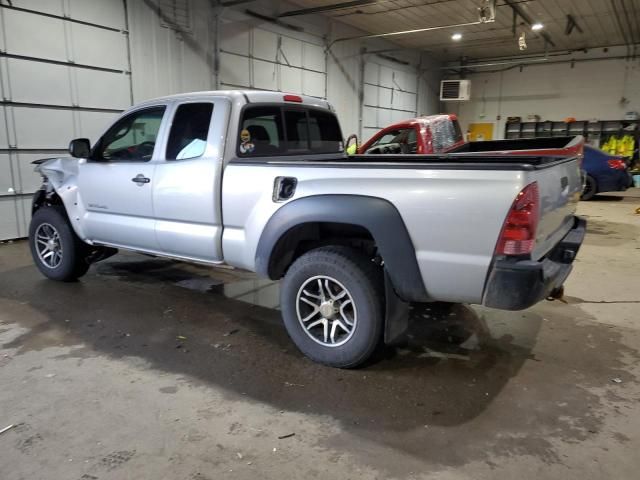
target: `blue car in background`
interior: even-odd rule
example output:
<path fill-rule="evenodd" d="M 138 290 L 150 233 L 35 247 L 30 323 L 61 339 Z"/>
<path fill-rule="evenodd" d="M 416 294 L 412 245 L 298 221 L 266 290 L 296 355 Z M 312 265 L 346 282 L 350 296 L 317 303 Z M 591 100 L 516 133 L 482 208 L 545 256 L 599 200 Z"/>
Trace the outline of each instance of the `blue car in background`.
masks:
<path fill-rule="evenodd" d="M 584 150 L 584 158 L 582 167 L 586 174 L 585 185 L 581 199 L 584 200 L 590 200 L 595 194 L 600 193 L 616 191 L 625 191 L 631 184 L 631 177 L 624 157 L 614 156 L 593 147 L 585 145 Z"/>

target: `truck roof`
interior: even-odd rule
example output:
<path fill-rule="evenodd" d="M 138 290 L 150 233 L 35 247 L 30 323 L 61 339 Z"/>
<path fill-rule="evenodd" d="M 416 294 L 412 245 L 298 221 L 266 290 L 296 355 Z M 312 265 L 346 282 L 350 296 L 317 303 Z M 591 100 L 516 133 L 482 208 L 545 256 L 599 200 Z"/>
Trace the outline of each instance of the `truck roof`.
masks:
<path fill-rule="evenodd" d="M 243 103 L 290 103 L 327 109 L 334 110 L 330 103 L 323 99 L 306 95 L 293 94 L 284 92 L 257 90 L 224 90 L 202 91 L 182 93 L 150 99 L 135 105 L 136 108 L 142 105 L 152 104 L 161 101 L 183 100 L 220 96 L 227 97 L 233 101 L 237 101 Z"/>

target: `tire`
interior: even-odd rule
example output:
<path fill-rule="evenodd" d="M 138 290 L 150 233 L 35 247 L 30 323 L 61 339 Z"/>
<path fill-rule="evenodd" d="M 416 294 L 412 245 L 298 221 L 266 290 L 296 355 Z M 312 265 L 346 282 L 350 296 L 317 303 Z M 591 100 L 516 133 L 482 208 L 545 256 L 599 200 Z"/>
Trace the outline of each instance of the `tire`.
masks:
<path fill-rule="evenodd" d="M 597 184 L 595 180 L 591 175 L 587 175 L 583 192 L 581 196 L 581 200 L 587 201 L 592 199 L 597 192 Z"/>
<path fill-rule="evenodd" d="M 333 367 L 344 368 L 354 368 L 365 362 L 381 343 L 384 323 L 384 291 L 382 269 L 357 250 L 340 246 L 331 246 L 316 249 L 308 252 L 297 259 L 288 270 L 281 285 L 280 303 L 284 322 L 289 335 L 301 352 L 314 361 Z"/>
<path fill-rule="evenodd" d="M 86 260 L 89 248 L 80 240 L 72 229 L 63 208 L 56 206 L 48 206 L 40 209 L 35 212 L 32 218 L 29 229 L 29 243 L 32 256 L 37 267 L 44 276 L 53 280 L 69 282 L 76 280 L 87 272 L 89 264 Z M 46 240 L 52 240 L 46 244 Z"/>

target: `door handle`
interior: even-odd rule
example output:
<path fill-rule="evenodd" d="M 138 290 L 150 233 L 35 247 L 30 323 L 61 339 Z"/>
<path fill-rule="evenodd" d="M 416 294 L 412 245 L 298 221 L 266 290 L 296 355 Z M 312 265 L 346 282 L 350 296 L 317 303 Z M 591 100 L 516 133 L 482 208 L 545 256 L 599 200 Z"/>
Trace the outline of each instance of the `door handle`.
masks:
<path fill-rule="evenodd" d="M 138 186 L 142 186 L 145 184 L 149 184 L 151 180 L 143 175 L 144 174 L 139 174 L 135 176 L 137 177 L 132 178 L 131 181 L 138 184 Z"/>

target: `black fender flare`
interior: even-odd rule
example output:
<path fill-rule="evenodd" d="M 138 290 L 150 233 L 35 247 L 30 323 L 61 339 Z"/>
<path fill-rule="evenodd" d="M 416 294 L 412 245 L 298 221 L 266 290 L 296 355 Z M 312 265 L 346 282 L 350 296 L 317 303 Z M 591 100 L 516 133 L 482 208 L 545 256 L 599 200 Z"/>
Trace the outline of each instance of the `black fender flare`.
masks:
<path fill-rule="evenodd" d="M 329 194 L 304 197 L 289 202 L 276 211 L 267 223 L 261 235 L 256 252 L 255 263 L 257 273 L 275 280 L 279 278 L 281 272 L 274 271 L 272 255 L 280 239 L 292 229 L 303 224 L 323 222 L 340 223 L 362 227 L 370 232 L 383 259 L 385 271 L 397 295 L 405 302 L 423 302 L 428 300 L 412 241 L 402 218 L 395 206 L 388 201 L 377 197 L 340 194 Z"/>

